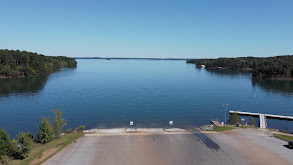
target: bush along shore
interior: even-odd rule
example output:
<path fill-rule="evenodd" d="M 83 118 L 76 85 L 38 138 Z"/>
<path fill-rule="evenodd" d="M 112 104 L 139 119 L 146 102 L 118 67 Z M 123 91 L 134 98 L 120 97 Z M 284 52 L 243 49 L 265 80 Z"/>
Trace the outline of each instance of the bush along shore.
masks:
<path fill-rule="evenodd" d="M 0 78 L 23 77 L 39 75 L 46 75 L 54 72 L 60 69 L 61 68 L 73 68 L 77 67 L 77 62 L 72 58 L 61 56 L 45 56 L 41 54 L 34 53 L 25 51 L 14 50 L 0 49 Z"/>
<path fill-rule="evenodd" d="M 282 56 L 268 57 L 264 58 L 250 57 L 227 58 L 209 59 L 193 59 L 187 60 L 187 63 L 191 63 L 196 64 L 197 67 L 215 68 L 220 69 L 239 69 L 248 70 L 252 72 L 252 77 L 261 78 L 284 79 L 293 80 L 293 55 L 286 55 Z"/>
<path fill-rule="evenodd" d="M 232 130 L 236 128 L 256 128 L 255 125 L 255 121 L 253 117 L 251 116 L 250 115 L 249 122 L 250 123 L 242 123 L 240 116 L 236 113 L 232 113 L 229 117 L 227 125 L 207 125 L 200 127 L 202 130 L 207 131 L 214 131 L 219 132 Z"/>
<path fill-rule="evenodd" d="M 53 155 L 84 135 L 83 131 L 85 127 L 81 125 L 79 128 L 75 128 L 74 131 L 68 129 L 65 134 L 61 134 L 62 129 L 66 124 L 66 120 L 62 116 L 63 112 L 60 110 L 53 110 L 54 116 L 53 122 L 50 121 L 49 117 L 41 117 L 41 122 L 38 127 L 39 131 L 36 137 L 31 133 L 29 131 L 25 132 L 20 132 L 17 136 L 17 140 L 15 139 L 10 140 L 8 135 L 5 130 L 0 127 L 0 164 L 8 165 L 10 164 L 14 165 L 21 164 L 40 164 L 48 159 L 53 156 Z"/>

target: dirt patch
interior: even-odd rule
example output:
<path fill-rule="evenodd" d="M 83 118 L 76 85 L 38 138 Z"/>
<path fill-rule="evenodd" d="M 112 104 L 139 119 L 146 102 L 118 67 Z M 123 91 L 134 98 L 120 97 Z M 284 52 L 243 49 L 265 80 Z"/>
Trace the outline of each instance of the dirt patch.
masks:
<path fill-rule="evenodd" d="M 52 154 L 58 150 L 58 147 L 53 147 L 55 148 L 51 148 L 43 152 L 40 158 L 34 160 L 30 162 L 30 165 L 34 165 L 42 161 Z"/>

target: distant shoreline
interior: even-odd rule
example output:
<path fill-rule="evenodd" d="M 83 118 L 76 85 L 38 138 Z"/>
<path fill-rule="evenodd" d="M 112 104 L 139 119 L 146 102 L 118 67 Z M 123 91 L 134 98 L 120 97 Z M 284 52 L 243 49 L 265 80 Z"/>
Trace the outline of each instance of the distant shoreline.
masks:
<path fill-rule="evenodd" d="M 284 79 L 288 80 L 293 79 L 293 55 L 280 55 L 282 56 L 265 57 L 261 57 L 263 58 L 249 56 L 249 57 L 226 58 L 208 59 L 194 59 L 188 60 L 185 62 L 194 64 L 198 67 L 210 68 L 227 69 L 250 69 L 252 74 L 252 77 L 258 78 L 279 79 Z"/>
<path fill-rule="evenodd" d="M 119 57 L 107 57 L 109 58 L 105 57 L 72 57 L 70 58 L 77 59 L 104 59 L 108 60 L 117 59 L 127 60 L 130 59 L 145 60 L 187 60 L 191 58 L 135 58 Z"/>

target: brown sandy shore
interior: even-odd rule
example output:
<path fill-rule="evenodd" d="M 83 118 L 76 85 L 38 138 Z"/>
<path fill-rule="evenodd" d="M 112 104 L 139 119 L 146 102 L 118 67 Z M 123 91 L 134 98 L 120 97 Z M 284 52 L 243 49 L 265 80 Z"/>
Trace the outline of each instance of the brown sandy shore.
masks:
<path fill-rule="evenodd" d="M 86 136 L 79 139 L 44 163 L 46 165 L 80 165 L 92 165 L 96 164 L 109 165 L 171 165 L 216 164 L 229 165 L 227 164 L 244 165 L 250 164 L 255 165 L 264 164 L 285 165 L 293 164 L 293 151 L 283 146 L 287 143 L 270 136 L 270 133 L 266 131 L 261 131 L 254 129 L 238 129 L 218 133 L 208 132 L 202 132 L 200 133 L 195 130 L 190 131 L 178 130 L 175 132 L 167 132 L 162 129 L 149 129 L 141 130 L 137 133 L 127 133 L 122 129 L 115 129 L 113 130 L 105 130 L 90 134 L 86 134 Z"/>

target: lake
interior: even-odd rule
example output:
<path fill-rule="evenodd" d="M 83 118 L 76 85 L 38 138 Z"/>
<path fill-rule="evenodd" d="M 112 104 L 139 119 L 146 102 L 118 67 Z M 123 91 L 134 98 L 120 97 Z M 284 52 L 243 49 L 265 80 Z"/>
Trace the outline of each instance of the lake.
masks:
<path fill-rule="evenodd" d="M 53 119 L 52 109 L 60 109 L 64 111 L 64 117 L 67 121 L 66 128 L 75 128 L 85 124 L 86 129 L 99 128 L 128 127 L 129 121 L 134 121 L 135 127 L 168 127 L 168 120 L 174 120 L 174 127 L 188 127 L 209 124 L 211 120 L 224 121 L 224 109 L 223 104 L 228 104 L 228 110 L 268 113 L 293 116 L 293 81 L 282 81 L 251 78 L 250 73 L 227 70 L 207 69 L 200 69 L 191 64 L 186 64 L 184 60 L 115 60 L 93 59 L 79 59 L 77 69 L 63 69 L 48 76 L 6 79 L 0 79 L 0 125 L 13 137 L 20 131 L 30 131 L 36 134 L 41 116 L 48 116 Z M 276 120 L 268 119 L 268 127 L 293 132 L 293 121 Z M 245 122 L 249 122 L 247 117 L 243 117 Z M 257 124 L 258 118 L 255 118 Z"/>

